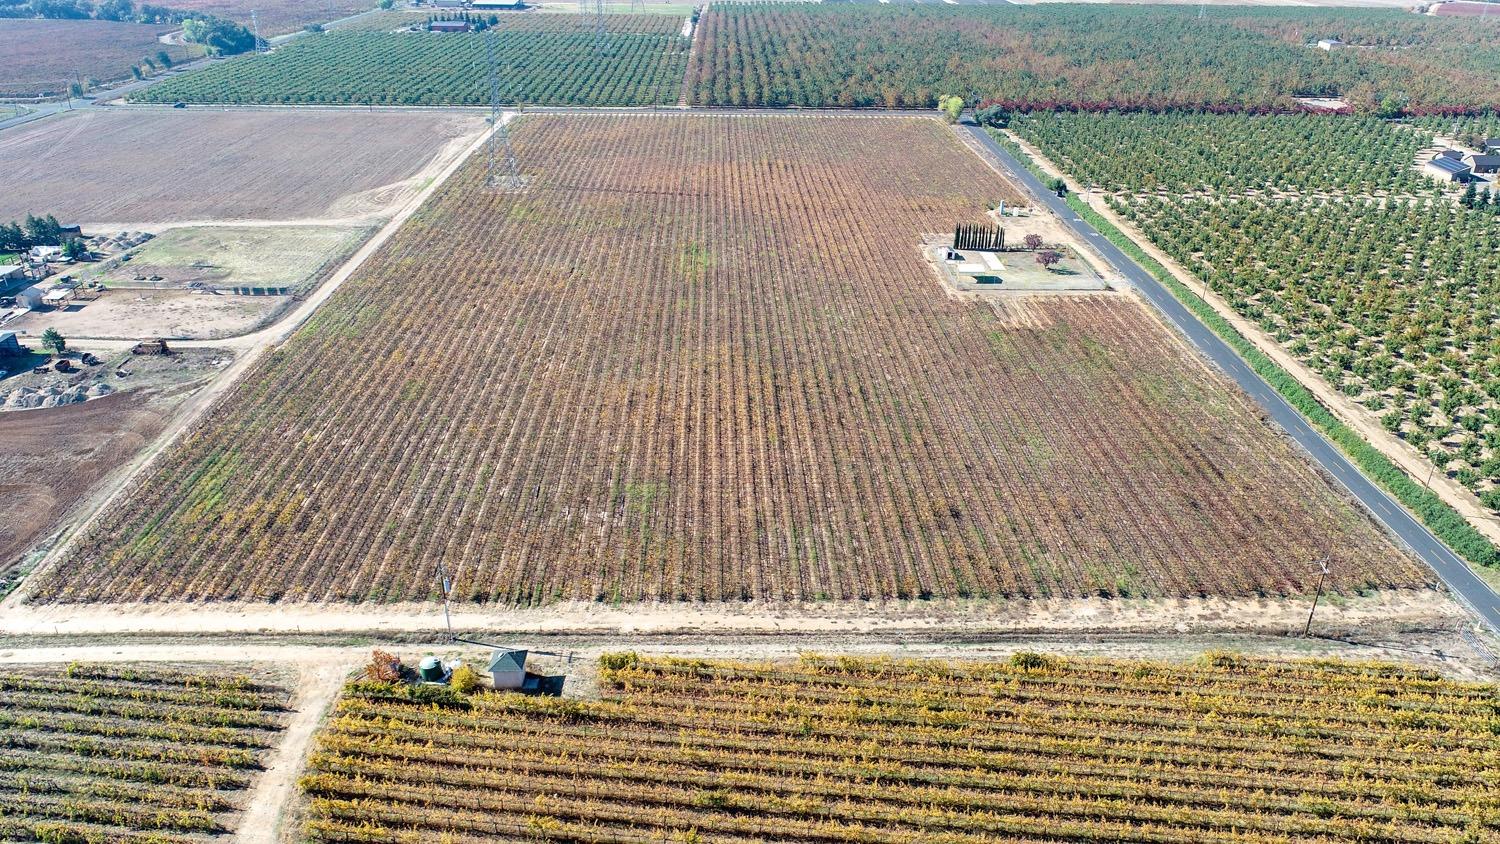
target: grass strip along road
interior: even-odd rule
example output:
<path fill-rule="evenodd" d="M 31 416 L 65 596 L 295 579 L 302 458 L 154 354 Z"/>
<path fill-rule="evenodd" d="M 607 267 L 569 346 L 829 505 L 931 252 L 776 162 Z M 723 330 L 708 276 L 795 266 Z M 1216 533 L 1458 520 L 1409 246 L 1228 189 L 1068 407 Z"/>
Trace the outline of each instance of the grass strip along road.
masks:
<path fill-rule="evenodd" d="M 1090 243 L 1214 364 L 1265 409 L 1268 415 L 1396 536 L 1416 553 L 1490 628 L 1500 633 L 1500 598 L 1452 550 L 1378 485 L 1365 476 L 1338 447 L 1317 430 L 1294 406 L 1162 282 L 1079 215 L 1082 211 L 1107 226 L 1108 222 L 1056 195 L 1027 167 L 981 127 L 971 126 L 965 128 L 1006 166 L 1012 178 L 1052 210 L 1085 241 Z"/>

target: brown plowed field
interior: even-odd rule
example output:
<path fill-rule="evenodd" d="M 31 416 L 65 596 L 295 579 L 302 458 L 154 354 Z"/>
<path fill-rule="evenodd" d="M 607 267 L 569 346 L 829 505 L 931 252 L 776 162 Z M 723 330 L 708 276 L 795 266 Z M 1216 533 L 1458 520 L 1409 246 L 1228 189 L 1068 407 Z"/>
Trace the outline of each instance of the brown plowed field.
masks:
<path fill-rule="evenodd" d="M 159 43 L 158 36 L 177 27 L 91 20 L 0 19 L 0 97 L 62 96 L 70 83 L 90 79 L 105 83 L 129 78 L 131 65 L 140 65 L 146 57 L 156 61 L 159 52 L 166 52 L 175 64 L 202 54 L 201 48 Z"/>
<path fill-rule="evenodd" d="M 978 218 L 986 203 L 1015 195 L 938 121 L 918 118 L 821 119 L 787 116 L 552 116 L 527 118 L 515 138 L 530 188 L 522 194 L 486 190 L 482 154 L 465 167 L 282 348 L 262 362 L 36 589 L 31 600 L 420 599 L 434 595 L 434 564 L 445 562 L 463 599 L 526 603 L 560 600 L 784 600 L 941 596 L 1244 595 L 1311 590 L 1320 553 L 1333 555 L 1336 588 L 1425 585 L 1430 579 L 1342 500 L 1256 412 L 1129 296 L 1049 297 L 1002 309 L 948 299 L 916 249 L 920 236 Z"/>
<path fill-rule="evenodd" d="M 415 175 L 455 138 L 483 131 L 481 116 L 451 112 L 370 113 L 321 111 L 294 112 L 135 111 L 75 112 L 0 133 L 0 171 L 7 175 L 7 189 L 0 192 L 0 222 L 48 212 L 69 223 L 152 223 L 227 219 L 278 220 L 355 214 L 376 210 L 371 203 L 345 209 L 338 200 L 387 186 Z"/>
<path fill-rule="evenodd" d="M 118 393 L 84 403 L 51 408 L 0 413 L 0 518 L 0 572 L 12 566 L 25 551 L 57 526 L 59 519 L 108 473 L 129 459 L 161 431 L 171 411 L 185 395 L 180 390 L 172 395 L 151 397 L 146 390 Z"/>

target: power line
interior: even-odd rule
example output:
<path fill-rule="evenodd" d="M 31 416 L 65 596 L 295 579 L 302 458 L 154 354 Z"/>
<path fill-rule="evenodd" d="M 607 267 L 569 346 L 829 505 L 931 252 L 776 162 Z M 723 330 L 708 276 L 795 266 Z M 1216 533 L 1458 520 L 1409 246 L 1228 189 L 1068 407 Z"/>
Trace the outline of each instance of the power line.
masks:
<path fill-rule="evenodd" d="M 496 29 L 492 27 L 485 29 L 485 37 L 490 89 L 491 108 L 490 121 L 492 130 L 488 142 L 488 159 L 487 182 L 490 187 L 498 187 L 508 190 L 516 190 L 524 186 L 502 113 L 498 64 L 498 51 Z"/>
<path fill-rule="evenodd" d="M 606 36 L 606 24 L 605 20 L 606 0 L 594 0 L 594 27 L 595 41 L 594 46 L 596 55 L 602 54 L 604 50 L 604 44 Z"/>

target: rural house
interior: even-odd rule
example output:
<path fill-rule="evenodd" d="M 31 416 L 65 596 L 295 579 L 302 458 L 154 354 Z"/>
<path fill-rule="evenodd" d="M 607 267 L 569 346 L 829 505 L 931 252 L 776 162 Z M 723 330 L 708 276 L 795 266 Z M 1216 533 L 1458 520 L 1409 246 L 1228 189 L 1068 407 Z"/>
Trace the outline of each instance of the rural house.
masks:
<path fill-rule="evenodd" d="M 492 653 L 488 666 L 488 670 L 492 677 L 493 687 L 498 690 L 519 690 L 523 688 L 526 678 L 525 664 L 528 652 L 524 650 L 497 649 Z"/>
<path fill-rule="evenodd" d="M 1447 156 L 1445 151 L 1432 158 L 1424 167 L 1424 172 L 1443 181 L 1454 182 L 1466 181 L 1471 171 L 1470 166 L 1458 158 Z"/>
<path fill-rule="evenodd" d="M 470 22 L 457 20 L 441 20 L 439 21 L 432 21 L 429 25 L 429 30 L 433 32 L 469 32 L 471 28 Z"/>

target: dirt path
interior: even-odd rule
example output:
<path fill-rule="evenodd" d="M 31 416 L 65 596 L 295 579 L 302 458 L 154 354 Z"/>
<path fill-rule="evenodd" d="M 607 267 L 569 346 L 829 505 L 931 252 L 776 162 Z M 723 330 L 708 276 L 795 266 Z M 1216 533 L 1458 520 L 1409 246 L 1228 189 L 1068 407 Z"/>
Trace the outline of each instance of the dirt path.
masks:
<path fill-rule="evenodd" d="M 1074 193 L 1123 232 L 1145 252 L 1164 266 L 1179 281 L 1199 296 L 1261 351 L 1290 373 L 1342 422 L 1352 428 L 1417 482 L 1424 484 L 1457 511 L 1492 542 L 1500 543 L 1500 518 L 1489 513 L 1474 494 L 1447 476 L 1433 473 L 1434 464 L 1404 441 L 1385 430 L 1374 414 L 1342 393 L 1330 387 L 1324 379 L 1287 352 L 1273 337 L 1235 311 L 1221 296 L 1206 288 L 1204 282 L 1159 248 L 1140 230 L 1109 207 L 1101 196 L 1085 192 L 1080 184 L 1064 173 L 1038 150 L 1008 130 L 1006 135 L 1030 155 L 1042 171 L 1051 176 L 1064 178 Z M 1476 574 L 1490 575 L 1476 567 Z"/>
<path fill-rule="evenodd" d="M 127 471 L 122 471 L 111 487 L 100 492 L 98 509 L 70 528 L 64 541 L 51 551 L 38 567 L 39 571 L 65 556 L 73 538 L 108 509 L 108 505 L 161 454 L 249 372 L 265 353 L 282 342 L 298 328 L 362 266 L 365 261 L 383 246 L 422 205 L 486 141 L 487 131 L 471 141 L 462 154 L 454 157 L 398 210 L 385 224 L 299 305 L 269 327 L 235 338 L 207 341 L 183 341 L 174 345 L 189 347 L 227 348 L 237 352 L 236 359 L 220 376 L 189 399 L 161 435 L 136 458 Z M 24 583 L 0 605 L 6 615 L 29 592 L 28 583 Z M 89 347 L 114 348 L 118 344 L 90 343 Z M 507 112 L 503 120 L 507 122 L 515 116 Z"/>
<path fill-rule="evenodd" d="M 452 622 L 455 630 L 525 633 L 622 635 L 700 633 L 744 634 L 757 633 L 866 634 L 901 632 L 971 634 L 1058 632 L 1077 633 L 1263 632 L 1278 636 L 1301 631 L 1310 603 L 1308 597 L 1274 598 L 1106 599 L 1102 598 L 987 601 L 950 600 L 789 604 L 606 604 L 578 602 L 533 608 L 456 604 Z M 437 633 L 444 625 L 438 604 L 349 605 L 345 604 L 210 604 L 26 605 L 12 599 L 0 614 L 0 635 L 167 633 L 189 635 L 197 633 Z M 1331 629 L 1404 624 L 1439 626 L 1462 623 L 1467 617 L 1444 591 L 1422 589 L 1381 591 L 1367 596 L 1339 596 L 1326 600 L 1318 609 L 1319 624 Z"/>
<path fill-rule="evenodd" d="M 367 652 L 362 649 L 351 653 L 340 651 L 298 657 L 299 675 L 291 706 L 293 714 L 284 731 L 281 742 L 267 761 L 265 769 L 255 779 L 233 840 L 241 844 L 272 844 L 289 838 L 284 835 L 283 825 L 296 794 L 296 785 L 307 758 L 313 736 L 343 684 L 345 678 Z"/>

